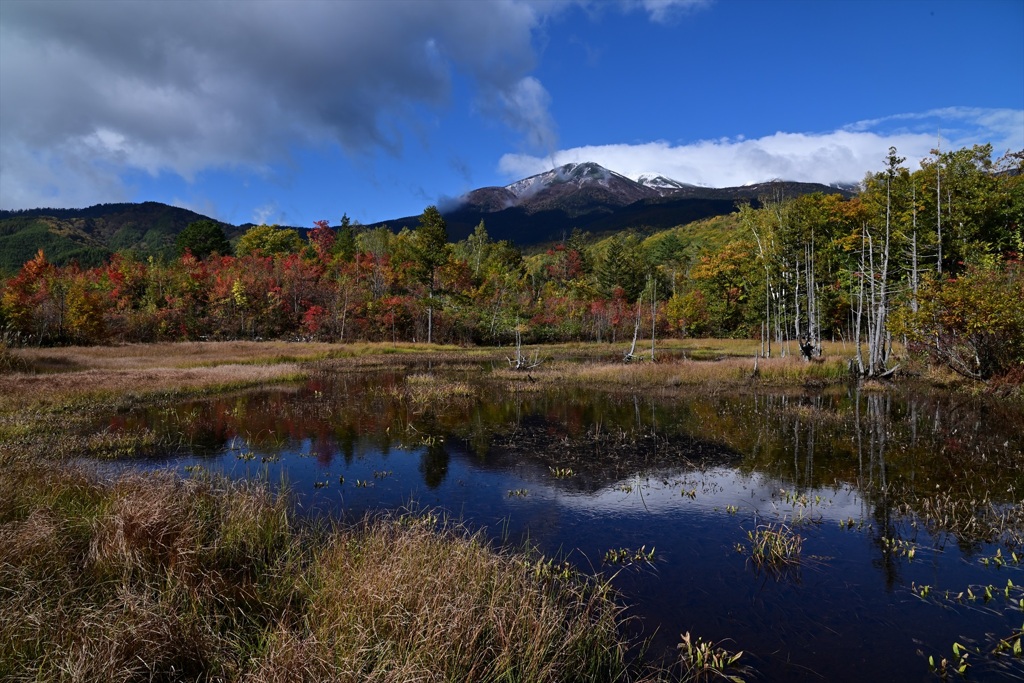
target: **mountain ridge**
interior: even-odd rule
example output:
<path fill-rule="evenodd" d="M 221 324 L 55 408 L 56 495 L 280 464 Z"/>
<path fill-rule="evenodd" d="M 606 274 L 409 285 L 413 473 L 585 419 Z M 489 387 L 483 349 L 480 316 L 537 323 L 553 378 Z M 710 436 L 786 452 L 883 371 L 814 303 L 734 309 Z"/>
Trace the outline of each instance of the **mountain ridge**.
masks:
<path fill-rule="evenodd" d="M 441 209 L 453 240 L 465 238 L 482 220 L 492 238 L 509 240 L 522 247 L 554 240 L 576 228 L 593 232 L 606 232 L 618 229 L 637 228 L 663 229 L 734 211 L 741 201 L 759 205 L 761 197 L 776 195 L 789 198 L 814 192 L 837 193 L 849 198 L 855 194 L 853 188 L 801 182 L 776 180 L 729 188 L 711 188 L 684 183 L 656 173 L 644 174 L 635 180 L 592 162 L 566 164 L 506 185 L 477 188 L 457 198 Z M 417 225 L 417 216 L 375 222 L 367 227 L 386 227 L 393 230 Z"/>
<path fill-rule="evenodd" d="M 711 188 L 683 183 L 656 173 L 644 174 L 635 180 L 590 161 L 563 165 L 506 185 L 478 188 L 441 207 L 452 242 L 466 238 L 482 220 L 493 240 L 508 240 L 523 248 L 563 238 L 575 228 L 599 234 L 632 228 L 660 230 L 735 211 L 741 201 L 758 205 L 762 196 L 794 197 L 813 192 L 838 193 L 848 197 L 854 194 L 849 188 L 776 180 L 733 188 Z M 208 219 L 221 225 L 229 239 L 240 235 L 253 224 L 231 225 L 190 210 L 150 201 L 146 202 L 98 204 L 81 209 L 40 208 L 21 210 L 0 210 L 0 271 L 13 272 L 43 247 L 50 261 L 59 264 L 77 261 L 84 266 L 97 265 L 120 249 L 132 249 L 139 253 L 166 256 L 174 253 L 174 238 L 191 222 Z M 417 225 L 419 216 L 409 216 L 363 225 L 364 229 L 383 227 L 393 231 Z M 293 228 L 304 235 L 310 228 Z"/>

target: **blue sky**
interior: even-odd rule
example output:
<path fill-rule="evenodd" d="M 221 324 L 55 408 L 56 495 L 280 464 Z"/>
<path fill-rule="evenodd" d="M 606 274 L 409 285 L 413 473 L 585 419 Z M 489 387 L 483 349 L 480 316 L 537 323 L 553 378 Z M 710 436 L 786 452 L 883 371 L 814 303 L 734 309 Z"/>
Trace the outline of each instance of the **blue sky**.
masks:
<path fill-rule="evenodd" d="M 941 138 L 944 149 L 992 142 L 997 154 L 1024 149 L 1024 4 L 1021 0 L 800 2 L 663 0 L 629 1 L 446 0 L 187 2 L 65 2 L 0 0 L 0 209 L 83 206 L 104 202 L 153 200 L 183 206 L 234 224 L 252 221 L 307 226 L 321 218 L 336 224 L 343 213 L 364 223 L 420 213 L 427 204 L 445 204 L 472 188 L 506 183 L 568 161 L 595 161 L 631 177 L 652 172 L 699 185 L 731 186 L 777 178 L 824 182 L 854 182 L 880 166 L 890 144 L 914 167 Z"/>

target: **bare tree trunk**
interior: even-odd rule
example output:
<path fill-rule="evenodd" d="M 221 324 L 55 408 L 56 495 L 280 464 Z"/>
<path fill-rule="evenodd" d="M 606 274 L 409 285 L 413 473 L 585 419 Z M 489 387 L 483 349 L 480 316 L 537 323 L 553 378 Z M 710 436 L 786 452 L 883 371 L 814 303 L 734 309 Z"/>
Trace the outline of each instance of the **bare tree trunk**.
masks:
<path fill-rule="evenodd" d="M 641 313 L 642 297 L 638 298 L 637 307 L 637 312 L 634 333 L 631 348 L 624 358 L 624 362 L 629 362 L 636 359 L 635 353 L 641 319 Z"/>
<path fill-rule="evenodd" d="M 941 165 L 940 148 L 936 148 L 936 173 L 937 223 L 938 254 L 937 263 L 937 271 L 940 276 L 943 272 L 942 267 L 943 256 L 942 249 L 941 203 L 941 183 L 940 179 L 941 173 Z M 940 138 L 940 146 L 941 144 L 941 136 Z"/>
<path fill-rule="evenodd" d="M 772 296 L 770 279 L 767 264 L 765 268 L 766 276 L 766 296 L 765 319 L 762 355 L 766 357 L 771 357 L 771 325 L 770 304 Z"/>
<path fill-rule="evenodd" d="M 428 333 L 427 342 L 428 344 L 432 343 L 432 302 L 428 306 L 427 310 L 428 326 Z M 432 300 L 432 290 L 430 294 Z"/>
<path fill-rule="evenodd" d="M 652 327 L 651 354 L 651 362 L 655 360 L 656 325 L 657 306 L 656 291 L 656 278 L 651 277 L 652 301 L 652 319 L 651 323 Z"/>
<path fill-rule="evenodd" d="M 859 374 L 865 375 L 865 366 L 862 349 L 862 324 L 864 301 L 864 291 L 865 287 L 864 280 L 866 276 L 865 264 L 866 227 L 864 225 L 862 235 L 862 246 L 860 264 L 860 282 L 855 327 L 855 333 L 857 342 L 856 353 Z"/>
<path fill-rule="evenodd" d="M 888 271 L 890 259 L 891 217 L 891 183 L 895 174 L 894 169 L 890 168 L 887 184 L 886 230 L 880 275 L 880 286 L 878 307 L 876 315 L 876 343 L 878 347 L 878 364 L 873 368 L 874 372 L 881 374 L 885 372 L 891 346 L 891 339 L 889 338 L 886 324 L 888 311 Z"/>
<path fill-rule="evenodd" d="M 814 349 L 813 353 L 817 355 L 821 354 L 820 342 L 821 338 L 820 323 L 816 294 L 817 294 L 814 270 L 814 244 L 812 235 L 812 241 L 810 245 L 805 244 L 805 274 L 807 294 L 808 330 L 809 343 L 813 345 Z"/>
<path fill-rule="evenodd" d="M 529 370 L 538 366 L 543 362 L 539 358 L 539 353 L 535 351 L 534 357 L 530 360 L 523 354 L 522 349 L 521 331 L 519 320 L 517 317 L 515 328 L 515 358 L 507 358 L 510 368 L 516 370 Z"/>
<path fill-rule="evenodd" d="M 342 314 L 340 336 L 340 341 L 344 343 L 345 330 L 346 324 L 348 303 L 349 293 L 349 289 L 350 288 L 346 287 L 345 292 L 345 297 L 342 310 Z"/>
<path fill-rule="evenodd" d="M 912 239 L 911 243 L 912 247 L 912 262 L 911 285 L 912 290 L 911 309 L 913 313 L 917 313 L 919 309 L 918 296 L 919 277 L 918 272 L 917 230 L 916 225 L 916 183 L 912 187 Z"/>
<path fill-rule="evenodd" d="M 801 337 L 799 289 L 800 289 L 800 264 L 798 258 L 796 262 L 795 277 L 794 302 L 795 313 L 794 318 L 794 338 L 799 341 Z"/>

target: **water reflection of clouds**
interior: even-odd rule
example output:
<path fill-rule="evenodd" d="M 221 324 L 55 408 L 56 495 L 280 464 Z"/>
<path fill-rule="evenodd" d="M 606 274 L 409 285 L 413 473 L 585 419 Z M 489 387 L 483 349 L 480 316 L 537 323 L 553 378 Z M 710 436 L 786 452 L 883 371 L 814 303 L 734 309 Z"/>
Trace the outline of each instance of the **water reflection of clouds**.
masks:
<path fill-rule="evenodd" d="M 783 481 L 760 474 L 747 474 L 732 468 L 716 468 L 698 472 L 692 470 L 660 471 L 621 480 L 590 494 L 568 494 L 560 492 L 550 496 L 558 505 L 591 515 L 677 515 L 719 513 L 726 514 L 734 505 L 739 516 L 755 514 L 766 519 L 805 519 L 838 522 L 851 518 L 858 520 L 868 517 L 869 505 L 851 486 L 794 490 Z M 802 504 L 793 500 L 792 496 L 807 502 Z"/>

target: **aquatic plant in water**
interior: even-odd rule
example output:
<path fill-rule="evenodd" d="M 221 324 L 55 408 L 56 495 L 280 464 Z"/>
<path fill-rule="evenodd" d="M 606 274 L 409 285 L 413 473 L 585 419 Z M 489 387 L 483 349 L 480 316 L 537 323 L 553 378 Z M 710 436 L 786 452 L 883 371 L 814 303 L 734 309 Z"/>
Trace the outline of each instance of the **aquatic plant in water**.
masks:
<path fill-rule="evenodd" d="M 738 683 L 743 683 L 747 668 L 737 664 L 743 655 L 743 651 L 733 653 L 717 644 L 705 641 L 699 637 L 693 637 L 687 632 L 681 635 L 681 642 L 677 645 L 682 671 L 681 680 L 694 683 L 721 679 Z"/>
<path fill-rule="evenodd" d="M 780 572 L 800 566 L 803 537 L 793 532 L 786 524 L 774 524 L 760 525 L 754 530 L 747 532 L 747 537 L 750 544 L 749 548 L 740 547 L 749 554 L 751 560 L 757 568 L 776 572 Z"/>
<path fill-rule="evenodd" d="M 603 558 L 604 564 L 616 564 L 625 565 L 639 563 L 653 563 L 655 555 L 655 549 L 653 548 L 649 551 L 646 550 L 646 545 L 634 550 L 625 548 L 609 549 L 605 554 Z"/>

